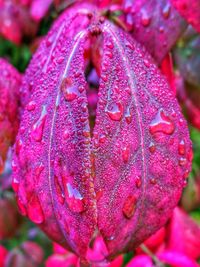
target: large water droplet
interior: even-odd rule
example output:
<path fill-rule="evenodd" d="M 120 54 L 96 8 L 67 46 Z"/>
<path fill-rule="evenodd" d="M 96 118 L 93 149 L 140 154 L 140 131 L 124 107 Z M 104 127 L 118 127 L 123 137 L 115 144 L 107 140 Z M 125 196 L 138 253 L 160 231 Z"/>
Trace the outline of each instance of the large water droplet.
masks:
<path fill-rule="evenodd" d="M 78 189 L 71 187 L 73 186 L 69 183 L 66 184 L 67 188 L 66 200 L 69 207 L 73 212 L 79 212 L 79 213 L 84 211 L 84 208 L 83 197 L 78 190 Z"/>
<path fill-rule="evenodd" d="M 135 182 L 137 188 L 140 188 L 142 183 L 141 178 L 142 177 L 137 176 Z"/>
<path fill-rule="evenodd" d="M 149 129 L 151 134 L 156 134 L 157 132 L 161 132 L 165 134 L 169 134 L 169 135 L 173 133 L 175 129 L 174 123 L 173 122 L 170 118 L 170 117 L 165 115 L 164 111 L 161 109 L 160 109 L 155 118 L 156 119 L 153 119 L 150 125 L 150 127 Z"/>
<path fill-rule="evenodd" d="M 61 88 L 62 91 L 66 100 L 69 101 L 73 101 L 78 96 L 79 92 L 78 88 L 72 85 L 72 83 L 70 79 L 69 78 L 65 78 L 62 83 Z"/>
<path fill-rule="evenodd" d="M 134 215 L 136 204 L 136 200 L 135 196 L 128 196 L 124 203 L 122 211 L 124 215 L 127 219 L 129 219 Z"/>
<path fill-rule="evenodd" d="M 28 216 L 30 220 L 37 224 L 40 224 L 44 222 L 44 216 L 42 208 L 39 200 L 37 196 L 33 194 L 31 197 L 30 201 L 29 201 L 27 209 L 28 211 Z"/>
<path fill-rule="evenodd" d="M 109 104 L 107 108 L 106 107 L 106 111 L 110 118 L 114 121 L 120 121 L 122 117 L 123 111 L 123 107 L 121 103 L 119 102 L 117 103 L 113 103 Z"/>
<path fill-rule="evenodd" d="M 32 132 L 32 136 L 35 140 L 36 141 L 40 142 L 42 139 L 44 127 L 46 119 L 47 114 L 46 107 L 47 106 L 43 106 L 42 111 L 40 117 L 37 122 L 33 125 Z"/>

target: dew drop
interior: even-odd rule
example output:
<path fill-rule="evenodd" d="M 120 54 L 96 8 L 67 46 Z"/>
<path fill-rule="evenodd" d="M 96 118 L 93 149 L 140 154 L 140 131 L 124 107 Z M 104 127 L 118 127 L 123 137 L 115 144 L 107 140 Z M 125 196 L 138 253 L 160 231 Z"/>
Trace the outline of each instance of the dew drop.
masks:
<path fill-rule="evenodd" d="M 40 224 L 44 222 L 44 216 L 42 208 L 39 200 L 37 196 L 33 194 L 28 204 L 27 211 L 28 209 L 28 216 L 30 220 L 37 224 Z"/>
<path fill-rule="evenodd" d="M 182 157 L 182 158 L 179 159 L 179 165 L 181 166 L 185 166 L 187 162 L 187 159 Z"/>
<path fill-rule="evenodd" d="M 168 19 L 170 14 L 171 7 L 169 3 L 167 3 L 163 9 L 162 12 L 163 17 L 166 19 Z"/>
<path fill-rule="evenodd" d="M 36 141 L 40 142 L 42 139 L 44 127 L 46 119 L 47 114 L 46 107 L 47 106 L 43 106 L 41 115 L 40 116 L 40 117 L 37 122 L 33 125 L 32 132 L 32 136 L 35 140 Z"/>
<path fill-rule="evenodd" d="M 124 203 L 122 211 L 124 215 L 127 219 L 132 219 L 130 218 L 134 215 L 136 204 L 136 200 L 135 196 L 128 196 Z"/>
<path fill-rule="evenodd" d="M 123 146 L 122 153 L 122 158 L 125 164 L 126 163 L 127 163 L 129 159 L 130 155 L 130 147 L 128 146 L 124 147 Z"/>
<path fill-rule="evenodd" d="M 112 119 L 114 121 L 120 121 L 122 117 L 123 111 L 123 107 L 121 103 L 119 102 L 117 103 L 115 103 L 109 104 L 106 110 L 106 111 L 108 114 L 111 120 Z"/>
<path fill-rule="evenodd" d="M 151 178 L 150 181 L 151 184 L 154 185 L 157 183 L 157 182 L 155 178 Z"/>
<path fill-rule="evenodd" d="M 156 119 L 153 119 L 150 125 L 150 129 L 149 127 L 150 132 L 152 135 L 158 132 L 161 132 L 165 134 L 169 134 L 169 135 L 173 133 L 175 129 L 174 123 L 172 121 L 169 117 L 165 115 L 163 110 L 161 109 L 160 109 L 155 118 Z"/>
<path fill-rule="evenodd" d="M 77 87 L 73 86 L 71 80 L 69 78 L 65 78 L 65 80 L 64 78 L 61 85 L 61 89 L 64 95 L 65 100 L 70 101 L 72 101 L 77 98 L 78 94 L 79 96 L 79 91 Z"/>
<path fill-rule="evenodd" d="M 30 101 L 27 105 L 27 110 L 29 111 L 33 111 L 35 109 L 36 105 L 35 101 Z"/>
<path fill-rule="evenodd" d="M 132 115 L 130 111 L 130 108 L 127 108 L 125 115 L 126 122 L 129 124 L 132 122 Z"/>
<path fill-rule="evenodd" d="M 63 205 L 65 201 L 65 197 L 61 186 L 60 184 L 57 176 L 55 176 L 54 179 L 56 192 L 58 199 L 58 201 L 61 202 L 59 203 Z"/>
<path fill-rule="evenodd" d="M 142 183 L 141 178 L 142 177 L 137 176 L 135 182 L 137 188 L 140 188 Z"/>
<path fill-rule="evenodd" d="M 14 176 L 12 179 L 12 187 L 16 194 L 19 190 L 19 185 L 20 183 L 18 179 Z"/>
<path fill-rule="evenodd" d="M 71 210 L 71 211 L 75 212 L 80 213 L 84 211 L 84 208 L 83 197 L 78 190 L 78 189 L 71 187 L 73 186 L 69 183 L 66 184 L 67 188 L 66 200 L 68 205 Z"/>
<path fill-rule="evenodd" d="M 184 155 L 185 153 L 186 148 L 185 147 L 185 141 L 183 140 L 181 140 L 178 146 L 178 151 L 180 155 Z"/>
<path fill-rule="evenodd" d="M 41 174 L 44 169 L 44 167 L 43 163 L 40 163 L 35 169 L 35 174 L 37 181 L 39 179 Z"/>
<path fill-rule="evenodd" d="M 149 151 L 152 153 L 154 153 L 156 149 L 156 147 L 154 143 L 152 141 L 149 146 Z"/>
<path fill-rule="evenodd" d="M 142 16 L 141 19 L 141 24 L 145 27 L 149 26 L 151 21 L 151 19 L 149 15 L 148 15 L 146 11 L 143 10 Z"/>

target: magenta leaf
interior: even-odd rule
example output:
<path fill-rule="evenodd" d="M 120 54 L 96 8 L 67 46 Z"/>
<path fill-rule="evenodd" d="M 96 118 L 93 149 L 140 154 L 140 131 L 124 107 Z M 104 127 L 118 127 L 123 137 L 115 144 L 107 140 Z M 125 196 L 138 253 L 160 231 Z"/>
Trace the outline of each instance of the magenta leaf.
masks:
<path fill-rule="evenodd" d="M 33 22 L 33 21 L 30 16 L 28 8 L 27 8 L 13 0 L 9 1 L 5 0 L 1 0 L 3 1 L 0 1 L 0 35 L 16 44 L 20 44 L 21 41 L 23 36 L 34 36 L 37 30 L 37 24 Z"/>
<path fill-rule="evenodd" d="M 200 0 L 192 0 L 194 1 L 186 0 L 170 0 L 171 2 L 181 15 L 199 32 L 200 32 Z"/>
<path fill-rule="evenodd" d="M 14 143 L 15 137 L 17 133 L 19 121 L 18 115 L 19 95 L 19 88 L 21 84 L 21 76 L 16 69 L 12 66 L 4 59 L 0 58 L 0 173 L 2 173 L 4 166 L 5 161 L 7 156 L 8 148 Z"/>
<path fill-rule="evenodd" d="M 137 246 L 165 224 L 180 197 L 186 179 L 191 167 L 191 144 L 187 127 L 177 102 L 166 81 L 145 49 L 123 31 L 108 21 L 99 18 L 93 6 L 84 4 L 70 8 L 56 22 L 34 56 L 26 72 L 21 90 L 24 94 L 24 103 L 28 102 L 25 109 L 15 147 L 13 166 L 15 190 L 20 211 L 38 225 L 54 240 L 66 248 L 71 250 L 85 260 L 89 248 L 99 235 L 103 243 L 106 258 L 111 259 L 117 254 Z M 88 106 L 90 102 L 87 97 L 88 85 L 85 72 L 90 61 L 88 49 L 98 36 L 102 36 L 102 54 L 98 99 L 94 129 L 90 127 Z M 177 149 L 184 142 L 182 153 Z"/>
<path fill-rule="evenodd" d="M 179 208 L 178 207 L 174 209 L 173 215 L 170 221 L 170 225 L 169 232 L 167 248 L 174 251 L 179 252 L 186 255 L 190 258 L 194 259 L 198 259 L 200 256 L 200 227 L 193 219 L 189 217 L 189 215 Z"/>
<path fill-rule="evenodd" d="M 170 0 L 124 0 L 124 8 L 126 13 L 126 20 L 127 24 L 131 27 L 131 33 L 133 37 L 146 47 L 146 48 L 156 60 L 159 63 L 161 63 L 162 59 L 166 56 L 177 40 L 186 28 L 186 24 L 185 22 L 173 6 L 171 5 Z"/>

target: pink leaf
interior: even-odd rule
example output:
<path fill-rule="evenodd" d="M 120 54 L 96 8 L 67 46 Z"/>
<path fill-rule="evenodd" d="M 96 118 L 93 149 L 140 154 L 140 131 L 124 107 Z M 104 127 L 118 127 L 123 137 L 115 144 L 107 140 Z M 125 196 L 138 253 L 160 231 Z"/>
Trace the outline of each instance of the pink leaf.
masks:
<path fill-rule="evenodd" d="M 14 142 L 15 138 L 18 128 L 18 116 L 19 94 L 19 88 L 21 84 L 21 76 L 16 69 L 12 66 L 5 60 L 0 58 L 0 174 L 3 171 L 8 149 Z"/>
<path fill-rule="evenodd" d="M 200 0 L 192 0 L 194 1 L 186 0 L 170 0 L 171 2 L 174 6 L 187 21 L 199 32 L 200 32 Z"/>
<path fill-rule="evenodd" d="M 54 0 L 32 0 L 31 6 L 30 9 L 31 17 L 36 21 L 40 21 L 46 14 L 49 8 L 53 1 Z"/>
<path fill-rule="evenodd" d="M 127 23 L 132 27 L 131 33 L 133 37 L 146 47 L 146 48 L 156 60 L 159 64 L 170 50 L 185 29 L 186 27 L 186 23 L 171 4 L 169 0 L 124 0 L 124 8 L 127 13 L 126 18 Z"/>
<path fill-rule="evenodd" d="M 170 223 L 170 227 L 168 243 L 167 247 L 171 250 L 179 252 L 186 255 L 191 258 L 196 259 L 200 258 L 200 226 L 194 221 L 183 211 L 179 208 L 177 207 L 174 211 Z"/>
<path fill-rule="evenodd" d="M 69 8 L 56 22 L 34 56 L 26 72 L 21 90 L 28 94 L 25 103 L 29 99 L 24 112 L 15 148 L 13 167 L 15 182 L 20 185 L 16 190 L 18 205 L 22 214 L 27 216 L 44 230 L 53 240 L 76 253 L 84 262 L 89 248 L 99 234 L 103 242 L 106 260 L 133 247 L 137 246 L 165 224 L 180 197 L 185 179 L 191 167 L 191 159 L 188 155 L 192 149 L 187 126 L 177 102 L 166 81 L 147 52 L 127 34 L 108 21 L 98 17 L 95 7 L 84 4 Z M 89 119 L 87 91 L 88 86 L 85 75 L 85 71 L 90 59 L 88 51 L 97 36 L 103 36 L 102 48 L 101 73 L 95 124 L 94 129 L 90 128 Z M 184 154 L 178 154 L 178 144 L 184 140 Z M 20 151 L 16 148 L 20 143 Z"/>
<path fill-rule="evenodd" d="M 198 265 L 193 259 L 191 259 L 185 255 L 186 254 L 168 250 L 170 251 L 165 251 L 161 253 L 160 253 L 156 256 L 163 262 L 167 264 L 170 264 L 171 267 L 199 267 L 199 263 Z"/>
<path fill-rule="evenodd" d="M 128 267 L 152 267 L 154 266 L 152 260 L 149 256 L 145 255 L 140 255 L 133 257 L 133 259 L 125 266 Z"/>

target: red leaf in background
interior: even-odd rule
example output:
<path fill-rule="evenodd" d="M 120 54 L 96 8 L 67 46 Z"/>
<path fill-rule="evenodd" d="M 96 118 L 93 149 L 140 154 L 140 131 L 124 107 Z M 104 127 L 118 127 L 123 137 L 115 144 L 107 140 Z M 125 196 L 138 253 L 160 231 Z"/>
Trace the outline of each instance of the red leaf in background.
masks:
<path fill-rule="evenodd" d="M 53 2 L 53 0 L 32 0 L 31 2 L 30 11 L 31 17 L 36 21 L 40 21 L 46 14 L 50 6 Z"/>
<path fill-rule="evenodd" d="M 171 250 L 172 251 L 168 250 L 170 251 L 165 251 L 157 254 L 158 259 L 165 263 L 165 264 L 169 264 L 172 267 L 199 267 L 199 264 L 198 264 L 192 259 L 188 257 L 183 253 L 181 253 Z"/>
<path fill-rule="evenodd" d="M 18 116 L 19 94 L 19 88 L 21 84 L 21 76 L 16 69 L 12 66 L 5 60 L 0 58 L 0 175 L 3 171 L 4 167 L 4 163 L 6 159 L 8 148 L 13 144 L 18 128 Z"/>
<path fill-rule="evenodd" d="M 186 24 L 185 22 L 173 6 L 171 5 L 170 0 L 124 0 L 124 9 L 127 14 L 126 17 L 126 21 L 132 28 L 132 36 L 142 44 L 146 47 L 146 48 L 156 60 L 159 64 L 170 50 L 186 28 Z"/>
<path fill-rule="evenodd" d="M 167 248 L 170 250 L 176 251 L 188 256 L 190 258 L 194 259 L 198 259 L 200 256 L 200 227 L 189 215 L 179 208 L 175 208 L 172 216 L 170 221 L 168 241 Z"/>
<path fill-rule="evenodd" d="M 43 261 L 44 254 L 43 250 L 37 243 L 30 241 L 25 241 L 22 245 L 17 248 L 15 248 L 8 253 L 5 262 L 5 267 L 37 267 L 41 265 Z"/>
<path fill-rule="evenodd" d="M 8 251 L 7 252 L 6 248 L 4 248 L 1 244 L 0 247 L 0 267 L 5 267 L 5 261 Z"/>
<path fill-rule="evenodd" d="M 145 49 L 127 34 L 111 23 L 98 17 L 98 12 L 90 5 L 83 4 L 67 10 L 54 25 L 34 56 L 26 72 L 21 90 L 27 94 L 32 92 L 25 109 L 15 147 L 13 179 L 20 187 L 15 188 L 18 204 L 22 214 L 27 216 L 38 225 L 55 241 L 85 259 L 89 246 L 99 234 L 107 251 L 105 257 L 111 259 L 117 254 L 137 246 L 165 224 L 180 197 L 185 181 L 191 166 L 191 144 L 186 123 L 177 102 L 164 78 Z M 100 84 L 94 130 L 90 130 L 87 93 L 88 85 L 85 74 L 89 60 L 88 46 L 99 34 L 103 36 Z M 184 153 L 179 153 L 178 146 L 184 141 Z M 20 143 L 20 150 L 16 149 Z"/>
<path fill-rule="evenodd" d="M 21 218 L 18 212 L 16 204 L 14 200 L 14 196 L 10 194 L 6 194 L 4 197 L 0 197 L 0 241 L 13 236 L 15 233 L 20 223 L 20 220 Z"/>
<path fill-rule="evenodd" d="M 154 267 L 152 259 L 147 255 L 138 255 L 134 257 L 126 266 L 127 267 Z"/>
<path fill-rule="evenodd" d="M 77 266 L 78 262 L 78 259 L 76 255 L 72 253 L 69 253 L 65 255 L 55 254 L 54 254 L 47 258 L 47 259 L 45 263 L 45 267 L 73 267 Z"/>
<path fill-rule="evenodd" d="M 192 87 L 191 84 L 186 92 L 186 86 L 183 79 L 180 74 L 177 74 L 176 81 L 175 80 L 177 91 L 177 96 L 179 100 L 184 106 L 185 107 L 188 118 L 188 120 L 192 125 L 198 129 L 200 129 L 200 104 L 199 100 L 200 98 L 199 89 L 198 91 L 196 87 Z"/>
<path fill-rule="evenodd" d="M 181 15 L 199 32 L 200 32 L 200 0 L 170 0 L 171 2 Z"/>
<path fill-rule="evenodd" d="M 20 44 L 21 41 L 23 36 L 33 36 L 36 34 L 37 28 L 37 24 L 32 21 L 30 17 L 28 9 L 17 3 L 14 0 L 10 1 L 4 0 L 0 2 L 0 34 L 5 38 L 15 43 L 16 44 Z"/>
<path fill-rule="evenodd" d="M 199 172 L 198 174 L 193 177 L 194 176 L 190 176 L 187 187 L 184 190 L 181 200 L 181 204 L 185 211 L 192 211 L 200 207 L 200 176 Z"/>

